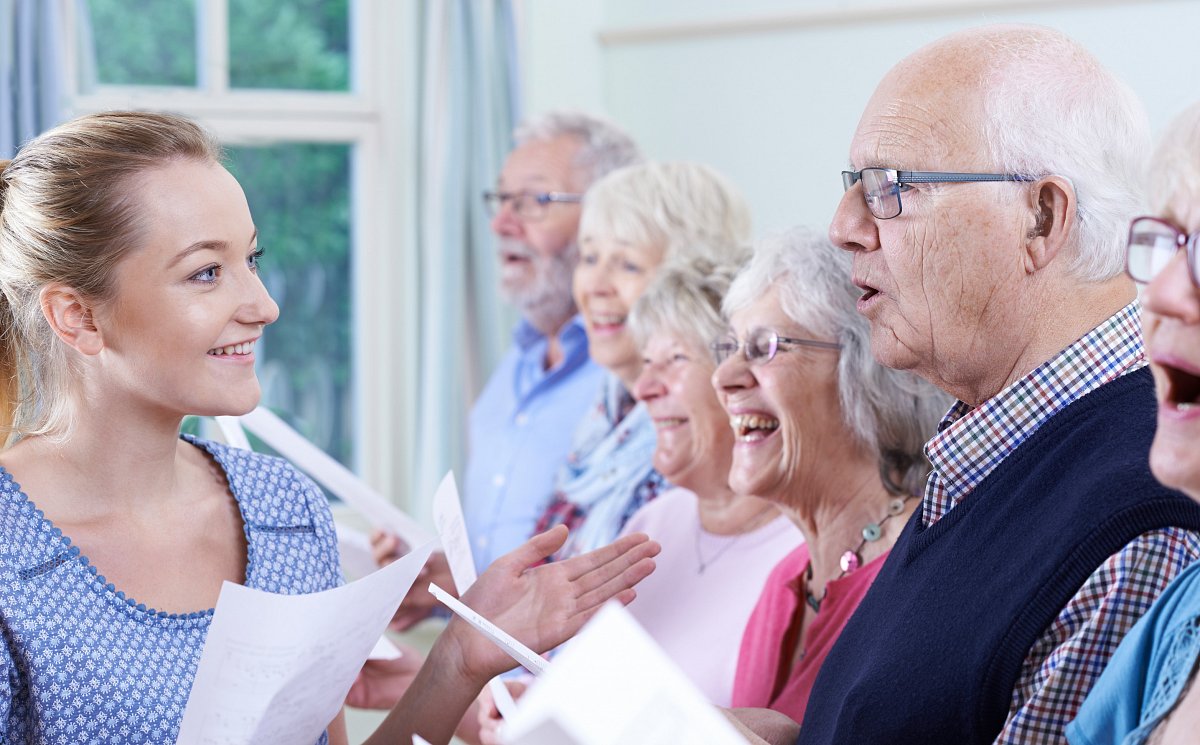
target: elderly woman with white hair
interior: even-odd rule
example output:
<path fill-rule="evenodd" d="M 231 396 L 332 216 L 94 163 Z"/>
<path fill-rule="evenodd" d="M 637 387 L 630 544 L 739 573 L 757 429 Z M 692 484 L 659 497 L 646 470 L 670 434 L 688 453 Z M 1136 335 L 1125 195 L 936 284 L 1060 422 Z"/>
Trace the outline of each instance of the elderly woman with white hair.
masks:
<path fill-rule="evenodd" d="M 1129 230 L 1127 272 L 1143 286 L 1143 332 L 1159 404 L 1156 430 L 1150 451 L 1150 467 L 1156 479 L 1200 502 L 1200 256 L 1196 244 L 1200 223 L 1200 104 L 1193 104 L 1168 127 L 1150 165 L 1152 216 L 1135 217 Z M 1195 743 L 1200 722 L 1200 686 L 1195 685 L 1200 654 L 1200 563 L 1194 563 L 1179 574 L 1123 640 L 1065 734 L 1073 745 L 1164 743 Z"/>
<path fill-rule="evenodd" d="M 583 319 L 592 359 L 608 371 L 595 405 L 578 426 L 572 448 L 557 477 L 553 498 L 536 528 L 539 533 L 559 524 L 567 525 L 572 534 L 557 558 L 575 555 L 611 542 L 632 514 L 663 491 L 666 482 L 652 466 L 656 430 L 644 406 L 637 405 L 630 392 L 641 368 L 641 356 L 626 323 L 632 308 L 664 262 L 721 264 L 745 255 L 750 229 L 749 211 L 740 195 L 716 172 L 701 164 L 652 162 L 616 170 L 593 185 L 584 198 L 579 234 L 580 260 L 572 280 L 576 304 Z"/>
<path fill-rule="evenodd" d="M 629 324 L 641 350 L 642 368 L 632 393 L 645 407 L 658 432 L 653 467 L 675 486 L 633 515 L 623 532 L 644 532 L 663 545 L 654 574 L 640 585 L 638 597 L 628 609 L 664 651 L 715 705 L 730 706 L 739 645 L 743 631 L 770 570 L 799 544 L 803 536 L 773 503 L 748 494 L 735 493 L 728 484 L 734 441 L 729 421 L 710 383 L 716 365 L 709 343 L 726 328 L 719 306 L 739 263 L 722 266 L 692 265 L 666 267 L 635 306 Z"/>
<path fill-rule="evenodd" d="M 753 260 L 734 282 L 724 301 L 730 334 L 713 345 L 721 362 L 712 379 L 736 437 L 729 480 L 734 492 L 755 495 L 775 503 L 797 526 L 806 541 L 773 569 L 742 639 L 733 694 L 733 706 L 771 708 L 800 723 L 816 673 L 843 627 L 870 586 L 918 501 L 929 467 L 922 448 L 948 405 L 946 396 L 912 374 L 883 367 L 871 357 L 868 322 L 856 312 L 855 302 L 860 293 L 851 280 L 851 257 L 814 231 L 798 228 L 758 245 Z"/>

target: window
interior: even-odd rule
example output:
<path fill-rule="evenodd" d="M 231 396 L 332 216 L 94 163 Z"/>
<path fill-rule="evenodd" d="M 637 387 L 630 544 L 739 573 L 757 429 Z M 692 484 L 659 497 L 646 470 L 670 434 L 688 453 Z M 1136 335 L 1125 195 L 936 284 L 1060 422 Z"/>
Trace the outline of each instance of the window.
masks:
<path fill-rule="evenodd" d="M 393 290 L 404 270 L 403 155 L 413 142 L 402 101 L 413 85 L 414 60 L 404 55 L 415 46 L 416 4 L 376 0 L 153 0 L 133 6 L 123 0 L 87 0 L 64 4 L 73 39 L 72 113 L 132 108 L 173 111 L 193 117 L 215 132 L 227 148 L 228 165 L 244 187 L 266 252 L 262 275 L 282 311 L 280 321 L 265 333 L 259 370 L 265 401 L 306 436 L 387 493 L 397 493 L 408 468 L 395 404 L 404 370 L 398 357 L 404 294 Z"/>

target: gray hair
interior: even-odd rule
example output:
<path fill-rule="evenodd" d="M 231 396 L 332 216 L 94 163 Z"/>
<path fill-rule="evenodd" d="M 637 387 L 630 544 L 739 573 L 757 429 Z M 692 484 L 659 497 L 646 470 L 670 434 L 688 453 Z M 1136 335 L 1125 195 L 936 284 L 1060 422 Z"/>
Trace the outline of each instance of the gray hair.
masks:
<path fill-rule="evenodd" d="M 981 40 L 985 50 L 979 55 L 988 61 L 983 77 L 984 133 L 995 165 L 999 171 L 1037 176 L 1056 174 L 1069 180 L 1076 192 L 1078 225 L 1069 272 L 1083 281 L 1102 281 L 1123 272 L 1127 223 L 1142 206 L 1143 168 L 1150 150 L 1150 130 L 1145 109 L 1133 91 L 1106 69 L 1082 45 L 1057 30 L 1036 26 L 1004 26 L 964 32 Z"/>
<path fill-rule="evenodd" d="M 588 186 L 615 169 L 642 162 L 644 158 L 638 147 L 631 137 L 616 125 L 607 120 L 581 112 L 564 110 L 547 112 L 535 118 L 524 121 L 515 128 L 513 135 L 514 143 L 519 147 L 534 141 L 547 141 L 562 137 L 572 137 L 582 144 L 572 164 L 585 179 Z"/>
<path fill-rule="evenodd" d="M 857 312 L 856 302 L 861 293 L 851 282 L 851 255 L 832 246 L 824 232 L 798 227 L 757 242 L 752 260 L 735 279 L 724 300 L 723 308 L 726 318 L 751 305 L 773 286 L 778 289 L 781 307 L 792 321 L 817 335 L 836 339 L 841 345 L 837 372 L 840 407 L 845 424 L 865 447 L 877 457 L 883 482 L 892 492 L 921 495 L 930 467 L 922 449 L 951 403 L 948 396 L 914 374 L 882 366 L 871 355 L 869 322 Z"/>
<path fill-rule="evenodd" d="M 743 198 L 718 172 L 702 164 L 686 162 L 648 162 L 614 171 L 597 182 L 586 194 L 580 221 L 579 239 L 597 234 L 632 244 L 664 246 L 664 259 L 680 263 L 701 262 L 711 266 L 742 261 L 749 255 L 750 211 Z"/>
<path fill-rule="evenodd" d="M 1171 201 L 1180 194 L 1194 198 L 1200 195 L 1200 103 L 1194 103 L 1172 120 L 1165 130 L 1150 162 L 1149 188 L 1150 204 L 1152 211 L 1158 214 L 1165 212 Z"/>
<path fill-rule="evenodd" d="M 672 262 L 662 268 L 631 310 L 628 322 L 635 344 L 643 348 L 651 336 L 658 333 L 669 333 L 685 344 L 707 348 L 710 342 L 726 331 L 727 327 L 721 313 L 721 303 L 734 277 L 741 266 L 742 262 L 713 265 L 704 262 L 690 263 Z"/>

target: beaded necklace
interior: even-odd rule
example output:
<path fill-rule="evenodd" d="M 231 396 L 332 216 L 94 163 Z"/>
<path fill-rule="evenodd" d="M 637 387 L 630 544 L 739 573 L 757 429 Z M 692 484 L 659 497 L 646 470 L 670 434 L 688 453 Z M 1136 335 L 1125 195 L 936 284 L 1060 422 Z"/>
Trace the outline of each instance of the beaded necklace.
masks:
<path fill-rule="evenodd" d="M 842 555 L 839 562 L 842 571 L 834 580 L 838 580 L 855 571 L 862 565 L 861 552 L 867 543 L 879 540 L 883 534 L 883 526 L 890 519 L 903 513 L 907 502 L 913 495 L 893 498 L 889 503 L 886 514 L 879 521 L 869 523 L 863 527 L 859 544 L 855 548 L 846 550 Z M 813 574 L 812 563 L 810 558 L 805 575 L 805 601 L 815 612 L 819 612 L 822 603 L 828 591 L 828 584 L 819 599 L 810 590 Z"/>

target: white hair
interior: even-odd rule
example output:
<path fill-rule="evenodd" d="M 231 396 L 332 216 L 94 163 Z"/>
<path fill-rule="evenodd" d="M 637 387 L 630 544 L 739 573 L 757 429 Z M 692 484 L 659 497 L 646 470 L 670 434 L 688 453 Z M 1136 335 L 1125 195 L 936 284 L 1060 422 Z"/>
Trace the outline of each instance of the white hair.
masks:
<path fill-rule="evenodd" d="M 644 347 L 651 336 L 657 333 L 670 333 L 680 342 L 691 346 L 704 348 L 726 331 L 727 326 L 721 314 L 722 301 L 735 275 L 741 267 L 741 262 L 712 265 L 705 262 L 682 263 L 672 262 L 662 268 L 632 308 L 628 321 L 630 331 L 638 348 Z"/>
<path fill-rule="evenodd" d="M 1132 90 L 1107 70 L 1080 44 L 1059 31 L 1043 27 L 1021 25 L 970 30 L 962 35 L 982 43 L 984 132 L 995 166 L 999 171 L 1038 177 L 1054 173 L 1069 180 L 1076 193 L 1078 226 L 1072 242 L 1075 251 L 1068 269 L 1073 276 L 1086 281 L 1101 281 L 1122 273 L 1124 263 L 1126 229 L 1129 221 L 1143 206 L 1143 170 L 1150 148 L 1150 129 L 1144 108 Z"/>
<path fill-rule="evenodd" d="M 1200 197 L 1200 103 L 1194 103 L 1173 119 L 1167 127 L 1150 161 L 1149 176 L 1149 189 L 1150 207 L 1155 214 L 1163 214 L 1172 200 L 1181 195 L 1195 199 Z"/>
<path fill-rule="evenodd" d="M 564 110 L 548 112 L 519 124 L 513 132 L 514 143 L 519 147 L 531 142 L 542 142 L 562 137 L 570 137 L 579 141 L 581 145 L 572 164 L 584 177 L 588 186 L 615 169 L 642 162 L 643 156 L 633 139 L 615 124 L 605 119 L 581 112 Z"/>
<path fill-rule="evenodd" d="M 753 258 L 733 282 L 722 306 L 726 318 L 754 303 L 774 286 L 778 291 L 781 308 L 793 322 L 816 335 L 837 340 L 839 344 L 838 381 L 839 401 L 844 424 L 878 460 L 882 481 L 893 492 L 920 495 L 931 467 L 922 449 L 951 403 L 949 396 L 912 373 L 888 368 L 878 363 L 871 352 L 869 323 L 855 308 L 861 292 L 851 281 L 851 254 L 833 247 L 824 231 L 797 227 L 755 243 Z"/>
<path fill-rule="evenodd" d="M 686 162 L 648 162 L 614 171 L 597 182 L 586 194 L 580 221 L 580 237 L 600 234 L 632 245 L 664 246 L 664 259 L 681 263 L 703 262 L 713 266 L 744 260 L 749 254 L 750 211 L 742 196 L 715 170 L 702 164 Z"/>

